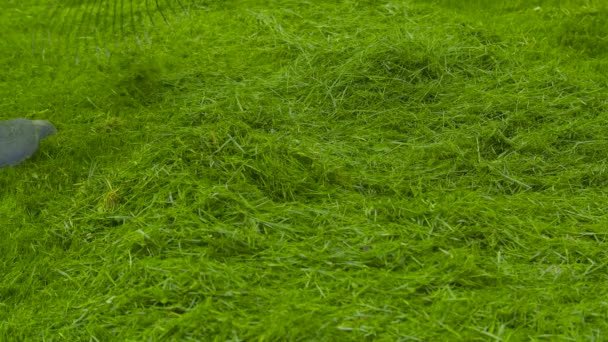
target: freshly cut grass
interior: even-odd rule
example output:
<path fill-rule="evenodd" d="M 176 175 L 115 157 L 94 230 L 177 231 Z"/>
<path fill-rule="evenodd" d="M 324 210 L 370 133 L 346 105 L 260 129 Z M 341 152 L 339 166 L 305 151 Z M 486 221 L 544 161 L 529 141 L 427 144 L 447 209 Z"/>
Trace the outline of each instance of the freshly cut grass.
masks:
<path fill-rule="evenodd" d="M 77 67 L 69 57 L 43 61 L 31 55 L 23 14 L 40 9 L 27 3 L 9 4 L 0 16 L 14 39 L 0 42 L 2 117 L 24 116 L 49 119 L 59 128 L 58 135 L 44 142 L 36 156 L 18 167 L 0 170 L 0 340 L 98 341 L 185 340 L 353 340 L 483 341 L 602 340 L 607 324 L 605 259 L 606 195 L 607 112 L 605 27 L 600 19 L 608 14 L 601 4 L 571 2 L 485 7 L 480 1 L 456 8 L 448 2 L 358 1 L 319 3 L 274 0 L 268 2 L 236 1 L 195 13 L 180 25 L 151 35 L 151 46 L 125 42 L 108 60 L 97 60 L 94 48 L 83 54 Z"/>

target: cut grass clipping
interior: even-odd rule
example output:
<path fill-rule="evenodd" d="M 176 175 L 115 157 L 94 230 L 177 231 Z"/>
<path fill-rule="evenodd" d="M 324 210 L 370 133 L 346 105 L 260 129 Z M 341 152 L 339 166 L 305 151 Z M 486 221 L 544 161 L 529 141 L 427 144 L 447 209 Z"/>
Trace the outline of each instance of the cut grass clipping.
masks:
<path fill-rule="evenodd" d="M 466 7 L 448 1 L 426 2 L 386 1 L 233 1 L 192 10 L 178 25 L 151 34 L 151 45 L 127 39 L 104 60 L 89 52 L 81 54 L 80 62 L 32 57 L 30 22 L 45 8 L 35 0 L 3 3 L 0 18 L 8 37 L 0 41 L 2 118 L 48 119 L 58 127 L 57 136 L 43 141 L 36 155 L 17 167 L 0 169 L 0 341 L 365 341 L 603 341 L 608 330 L 606 262 L 608 116 L 606 82 L 608 21 L 603 3 L 568 1 L 511 2 L 507 7 L 471 0 Z"/>

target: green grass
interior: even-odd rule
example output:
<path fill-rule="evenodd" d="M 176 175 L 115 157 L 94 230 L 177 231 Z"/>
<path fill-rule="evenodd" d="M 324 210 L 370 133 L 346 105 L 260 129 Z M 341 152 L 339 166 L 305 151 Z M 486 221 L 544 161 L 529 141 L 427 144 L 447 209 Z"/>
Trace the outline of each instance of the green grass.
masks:
<path fill-rule="evenodd" d="M 58 48 L 41 60 L 31 54 L 32 21 L 44 7 L 32 0 L 5 4 L 0 17 L 9 39 L 0 40 L 0 118 L 47 118 L 57 125 L 59 134 L 44 141 L 36 155 L 18 167 L 0 170 L 0 341 L 409 341 L 603 341 L 608 330 L 607 278 L 608 130 L 608 9 L 600 1 L 514 1 L 506 5 L 481 1 L 363 1 L 307 2 L 287 0 L 218 2 L 196 11 L 172 30 L 162 27 L 152 35 L 153 45 L 140 47 L 132 40 L 122 41 L 108 61 L 84 49 L 78 65 Z"/>

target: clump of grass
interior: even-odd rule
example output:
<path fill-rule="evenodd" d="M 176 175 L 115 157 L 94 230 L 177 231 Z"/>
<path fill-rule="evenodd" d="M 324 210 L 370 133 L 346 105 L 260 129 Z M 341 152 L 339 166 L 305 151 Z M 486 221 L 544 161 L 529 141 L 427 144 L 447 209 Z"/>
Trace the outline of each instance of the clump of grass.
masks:
<path fill-rule="evenodd" d="M 204 19 L 189 21 L 152 47 L 120 50 L 109 60 L 96 62 L 93 55 L 76 68 L 73 64 L 18 64 L 14 59 L 29 53 L 24 45 L 14 44 L 15 57 L 0 48 L 0 60 L 10 61 L 2 96 L 14 99 L 5 105 L 6 112 L 49 118 L 58 125 L 59 135 L 44 143 L 39 154 L 17 168 L 3 169 L 0 175 L 2 229 L 0 275 L 0 335 L 3 339 L 92 340 L 452 340 L 599 339 L 605 326 L 603 230 L 605 219 L 605 81 L 594 73 L 604 61 L 585 48 L 591 41 L 573 34 L 574 43 L 560 44 L 554 24 L 582 8 L 573 2 L 536 22 L 538 11 L 527 7 L 495 7 L 484 18 L 438 5 L 367 1 L 315 4 L 286 1 L 263 3 L 240 1 L 202 14 Z M 0 20 L 18 26 L 16 17 L 0 13 Z M 586 30 L 583 23 L 571 20 L 572 30 Z"/>

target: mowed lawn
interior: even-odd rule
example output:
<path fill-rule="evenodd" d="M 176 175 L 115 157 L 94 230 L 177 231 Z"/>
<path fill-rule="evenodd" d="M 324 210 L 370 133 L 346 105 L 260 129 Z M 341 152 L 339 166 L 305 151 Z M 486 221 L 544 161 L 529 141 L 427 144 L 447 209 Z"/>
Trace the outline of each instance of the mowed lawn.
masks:
<path fill-rule="evenodd" d="M 203 1 L 149 33 L 148 39 L 100 37 L 107 43 L 109 56 L 84 33 L 62 39 L 60 34 L 46 50 L 31 43 L 46 2 L 31 0 L 1 3 L 0 76 L 0 119 L 19 117 L 51 120 L 59 133 L 43 141 L 36 155 L 17 167 L 0 169 L 0 341 L 606 341 L 608 332 L 608 167 L 608 7 L 601 1 L 435 1 L 368 0 L 320 1 L 270 0 Z"/>

